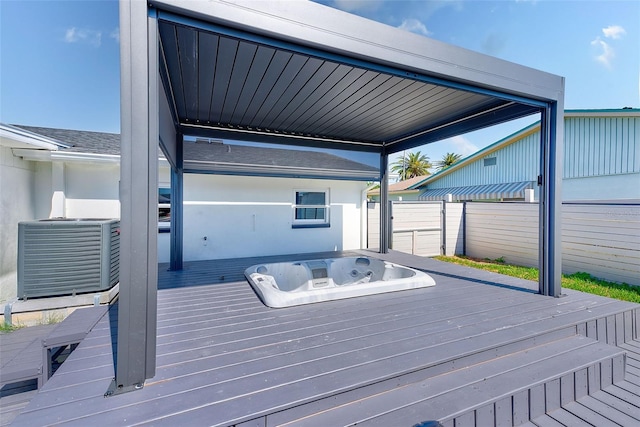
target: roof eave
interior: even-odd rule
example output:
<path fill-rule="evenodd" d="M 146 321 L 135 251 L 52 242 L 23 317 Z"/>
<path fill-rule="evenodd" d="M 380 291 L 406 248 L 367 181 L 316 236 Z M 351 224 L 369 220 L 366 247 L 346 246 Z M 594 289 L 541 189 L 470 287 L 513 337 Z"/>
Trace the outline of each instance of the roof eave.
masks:
<path fill-rule="evenodd" d="M 621 109 L 569 109 L 564 111 L 565 117 L 640 117 L 640 109 L 634 108 L 623 108 Z"/>
<path fill-rule="evenodd" d="M 0 123 L 0 141 L 3 145 L 15 148 L 23 148 L 27 149 L 32 148 L 41 149 L 54 151 L 60 148 L 68 148 L 70 146 L 59 141 L 10 125 Z"/>
<path fill-rule="evenodd" d="M 364 181 L 370 181 L 379 179 L 379 171 L 367 171 L 319 168 L 311 168 L 291 166 L 265 165 L 258 165 L 214 162 L 185 160 L 184 165 L 184 173 L 191 173 L 215 174 L 230 175 L 256 176 L 279 177 L 291 177 L 321 179 L 330 179 Z"/>
<path fill-rule="evenodd" d="M 391 195 L 409 194 L 420 193 L 420 189 L 406 189 L 408 190 L 403 190 L 389 191 L 388 194 Z M 379 195 L 380 193 L 379 188 L 378 191 L 374 190 L 369 191 L 367 194 L 370 195 Z"/>

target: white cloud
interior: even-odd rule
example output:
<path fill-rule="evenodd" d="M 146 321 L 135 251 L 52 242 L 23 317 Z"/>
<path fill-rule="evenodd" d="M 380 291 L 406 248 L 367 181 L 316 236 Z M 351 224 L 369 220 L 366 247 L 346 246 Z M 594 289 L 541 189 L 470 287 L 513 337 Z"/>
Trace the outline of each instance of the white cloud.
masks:
<path fill-rule="evenodd" d="M 410 19 L 405 19 L 402 23 L 398 28 L 415 33 L 420 34 L 427 36 L 431 33 L 427 29 L 425 25 L 420 21 L 411 17 Z"/>
<path fill-rule="evenodd" d="M 619 39 L 624 35 L 626 34 L 626 30 L 622 27 L 617 25 L 613 25 L 602 29 L 602 31 L 605 37 L 613 39 Z"/>
<path fill-rule="evenodd" d="M 595 59 L 606 67 L 611 69 L 613 57 L 615 57 L 615 53 L 612 47 L 606 42 L 599 37 L 590 42 L 595 49 L 597 53 Z"/>
<path fill-rule="evenodd" d="M 64 40 L 68 43 L 79 43 L 88 44 L 95 47 L 101 46 L 102 32 L 88 29 L 81 29 L 73 27 L 66 30 Z"/>
<path fill-rule="evenodd" d="M 606 41 L 600 36 L 598 36 L 590 43 L 595 53 L 594 58 L 604 66 L 610 69 L 612 68 L 612 62 L 616 55 L 611 43 Z M 622 27 L 618 25 L 611 25 L 602 29 L 602 32 L 605 38 L 614 40 L 621 39 L 626 34 L 626 30 Z"/>
<path fill-rule="evenodd" d="M 461 154 L 463 158 L 468 156 L 476 152 L 479 148 L 463 136 L 459 135 L 446 140 L 447 145 L 452 146 L 452 149 L 446 151 L 448 152 L 452 152 Z"/>

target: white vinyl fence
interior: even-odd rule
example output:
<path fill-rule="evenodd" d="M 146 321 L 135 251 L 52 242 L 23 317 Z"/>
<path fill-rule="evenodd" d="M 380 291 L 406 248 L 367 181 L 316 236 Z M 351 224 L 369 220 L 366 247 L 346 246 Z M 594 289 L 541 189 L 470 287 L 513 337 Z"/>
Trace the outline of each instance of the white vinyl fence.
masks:
<path fill-rule="evenodd" d="M 640 286 L 640 205 L 583 205 L 565 204 L 563 208 L 563 225 L 562 230 L 563 252 L 563 271 L 569 273 L 584 271 L 601 278 Z"/>
<path fill-rule="evenodd" d="M 640 285 L 640 205 L 586 204 L 565 203 L 562 208 L 562 248 L 563 272 L 569 274 L 581 271 L 603 279 L 635 285 Z M 473 257 L 494 259 L 502 258 L 508 263 L 512 264 L 537 267 L 538 259 L 538 204 L 512 203 L 466 203 L 466 255 Z"/>
<path fill-rule="evenodd" d="M 441 208 L 432 203 L 402 203 L 394 202 L 392 208 L 393 214 L 393 249 L 425 256 L 461 254 L 483 259 L 503 259 L 506 263 L 534 267 L 538 267 L 538 233 L 539 207 L 537 203 L 503 203 L 487 202 L 443 203 Z M 585 272 L 602 279 L 640 286 L 640 204 L 564 203 L 562 209 L 562 248 L 564 273 Z M 369 247 L 378 247 L 379 210 L 375 207 L 369 210 Z M 439 234 L 435 231 L 437 214 L 436 209 L 443 210 Z M 431 232 L 419 232 L 426 229 Z"/>
<path fill-rule="evenodd" d="M 465 255 L 475 258 L 485 259 L 503 259 L 506 263 L 537 268 L 538 262 L 539 207 L 537 203 L 497 203 L 467 202 L 465 212 Z"/>
<path fill-rule="evenodd" d="M 390 241 L 392 249 L 421 256 L 435 256 L 441 254 L 442 238 L 442 202 L 393 202 L 390 206 L 392 219 L 391 224 L 391 232 L 393 237 Z M 380 208 L 379 203 L 369 203 L 368 216 L 368 248 L 379 248 L 379 222 Z"/>

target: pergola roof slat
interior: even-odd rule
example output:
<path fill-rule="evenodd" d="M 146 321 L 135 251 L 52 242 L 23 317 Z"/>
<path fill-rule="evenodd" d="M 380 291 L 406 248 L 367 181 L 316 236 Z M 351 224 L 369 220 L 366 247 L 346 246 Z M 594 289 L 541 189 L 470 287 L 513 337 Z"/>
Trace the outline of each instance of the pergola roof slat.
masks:
<path fill-rule="evenodd" d="M 295 95 L 290 101 L 279 113 L 269 125 L 274 128 L 288 127 L 295 123 L 296 112 L 300 110 L 305 103 L 309 101 L 309 98 L 319 91 L 323 91 L 322 87 L 329 78 L 334 75 L 339 65 L 328 61 L 321 61 L 318 67 L 314 70 L 313 74 L 309 76 L 306 82 L 300 86 Z M 311 64 L 315 64 L 315 59 Z"/>
<path fill-rule="evenodd" d="M 252 58 L 252 62 L 237 102 L 229 122 L 238 124 L 242 123 L 248 107 L 251 103 L 262 80 L 266 69 L 272 60 L 276 52 L 275 49 L 263 46 L 258 46 L 256 51 Z"/>
<path fill-rule="evenodd" d="M 198 111 L 197 119 L 201 122 L 205 122 L 209 119 L 212 94 L 217 55 L 217 49 L 219 37 L 215 35 L 207 33 L 200 33 L 198 40 L 198 51 L 208 52 L 208 55 L 202 55 L 198 57 L 198 84 L 199 88 Z"/>
<path fill-rule="evenodd" d="M 199 51 L 197 48 L 197 32 L 192 29 L 181 27 L 177 27 L 176 32 L 178 48 L 178 58 L 180 62 L 180 74 L 184 96 L 185 104 L 185 108 L 184 117 L 196 118 L 198 110 L 199 87 L 198 82 L 198 55 Z"/>
<path fill-rule="evenodd" d="M 244 89 L 257 48 L 256 44 L 240 42 L 237 47 L 236 54 L 234 60 L 232 75 L 233 77 L 229 84 L 225 100 L 219 120 L 221 122 L 229 122 L 235 111 L 241 94 Z"/>
<path fill-rule="evenodd" d="M 271 134 L 285 134 L 338 140 L 371 142 L 381 147 L 392 141 L 423 140 L 418 137 L 443 122 L 459 116 L 490 111 L 499 114 L 495 108 L 511 102 L 485 94 L 433 84 L 410 75 L 404 77 L 380 71 L 373 65 L 368 68 L 339 63 L 334 60 L 297 52 L 274 44 L 270 45 L 252 40 L 240 40 L 237 35 L 218 34 L 203 28 L 186 29 L 183 24 L 163 20 L 159 27 L 167 62 L 167 69 L 181 124 L 196 123 L 201 125 Z M 465 131 L 460 123 L 455 129 Z"/>
<path fill-rule="evenodd" d="M 239 41 L 222 37 L 219 39 L 214 78 L 213 89 L 212 93 L 209 117 L 209 121 L 218 124 L 220 120 L 230 84 L 233 79 L 233 68 Z"/>
<path fill-rule="evenodd" d="M 272 84 L 268 95 L 265 99 L 253 120 L 256 125 L 261 128 L 265 127 L 269 128 L 269 123 L 273 122 L 273 115 L 278 113 L 287 103 L 288 94 L 293 90 L 292 87 L 296 82 L 301 72 L 307 65 L 309 58 L 295 53 L 290 59 L 287 64 L 278 77 Z"/>

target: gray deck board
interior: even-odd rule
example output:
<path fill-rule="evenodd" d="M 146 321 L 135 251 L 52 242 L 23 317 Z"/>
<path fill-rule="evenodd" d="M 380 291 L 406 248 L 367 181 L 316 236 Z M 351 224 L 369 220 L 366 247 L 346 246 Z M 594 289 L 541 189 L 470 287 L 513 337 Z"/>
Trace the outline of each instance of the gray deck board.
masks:
<path fill-rule="evenodd" d="M 256 372 L 259 372 L 265 369 L 264 360 L 259 360 L 260 363 L 256 365 Z M 232 363 L 238 363 L 237 356 L 233 355 L 230 355 L 230 360 L 231 358 Z M 208 381 L 208 379 L 202 379 L 201 382 L 206 384 Z M 301 355 L 300 360 L 305 361 L 307 358 Z M 157 381 L 162 381 L 163 377 L 161 376 L 157 377 Z M 199 371 L 196 371 L 198 376 L 203 373 Z M 329 352 L 333 354 L 333 349 L 329 348 Z M 189 382 L 189 388 L 195 385 Z M 180 375 L 180 373 L 175 373 L 174 371 L 173 375 Z M 326 349 L 326 345 L 320 348 Z M 243 365 L 246 369 L 246 363 L 243 363 Z M 355 354 L 353 355 L 357 357 L 359 355 Z M 289 363 L 288 359 L 285 363 Z M 235 375 L 232 372 L 231 375 Z M 277 358 L 275 361 L 278 362 Z M 279 361 L 282 363 L 282 360 Z M 243 362 L 245 361 L 240 360 Z"/>
<path fill-rule="evenodd" d="M 545 414 L 533 419 L 532 422 L 535 425 L 539 427 L 565 427 L 565 424 L 563 424 L 558 421 L 550 416 L 546 414 Z"/>
<path fill-rule="evenodd" d="M 37 392 L 37 389 L 28 391 L 0 398 L 0 426 L 7 426 L 20 414 Z"/>
<path fill-rule="evenodd" d="M 45 424 L 49 419 L 58 419 L 69 425 L 151 423 L 155 425 L 227 425 L 250 420 L 307 403 L 317 408 L 385 391 L 394 384 L 410 384 L 426 373 L 439 375 L 465 363 L 471 364 L 501 356 L 503 352 L 524 350 L 525 345 L 545 343 L 572 335 L 583 325 L 598 332 L 597 318 L 618 319 L 618 314 L 639 306 L 568 290 L 565 297 L 557 299 L 535 295 L 536 283 L 396 253 L 384 257 L 429 271 L 438 282 L 435 287 L 280 309 L 265 308 L 241 274 L 251 264 L 292 258 L 276 257 L 190 263 L 184 272 L 166 272 L 160 267 L 158 302 L 158 345 L 156 377 L 148 380 L 142 390 L 106 398 L 102 397 L 113 376 L 112 336 L 115 318 L 113 310 L 101 320 L 18 418 L 25 425 Z M 606 341 L 613 333 L 608 320 L 604 325 Z M 296 259 L 317 258 L 305 253 Z"/>
<path fill-rule="evenodd" d="M 591 398 L 592 397 L 605 404 L 633 418 L 640 419 L 640 409 L 637 399 L 634 399 L 635 405 L 629 401 L 614 394 L 610 393 L 610 388 L 603 391 L 599 391 L 591 394 Z"/>
<path fill-rule="evenodd" d="M 633 394 L 633 395 L 640 396 L 640 386 L 639 386 L 627 381 L 622 381 L 615 384 L 617 385 L 617 386 Z"/>
<path fill-rule="evenodd" d="M 593 411 L 604 416 L 614 422 L 622 426 L 634 427 L 640 425 L 640 419 L 631 416 L 591 396 L 586 396 L 578 400 L 577 404 L 583 405 Z"/>
<path fill-rule="evenodd" d="M 599 426 L 590 423 L 575 415 L 563 408 L 561 408 L 556 410 L 549 413 L 551 417 L 563 425 L 569 427 L 597 427 Z"/>
<path fill-rule="evenodd" d="M 611 419 L 593 410 L 593 409 L 576 402 L 571 402 L 564 405 L 563 404 L 563 408 L 569 412 L 592 425 L 600 427 L 619 427 L 620 425 Z"/>
<path fill-rule="evenodd" d="M 41 340 L 49 334 L 56 326 L 55 324 L 49 324 L 23 328 L 7 333 L 0 333 L 0 387 L 9 384 L 20 381 L 39 378 L 42 374 L 42 349 Z"/>
<path fill-rule="evenodd" d="M 426 415 L 430 418 L 440 419 L 462 413 L 470 408 L 478 408 L 510 391 L 517 391 L 518 385 L 525 390 L 529 386 L 542 379 L 544 374 L 559 376 L 581 363 L 591 363 L 595 352 L 602 351 L 607 355 L 612 354 L 612 349 L 584 338 L 570 337 L 524 351 L 471 366 L 459 372 L 455 371 L 430 378 L 401 387 L 392 387 L 383 393 L 379 392 L 368 398 L 355 400 L 313 415 L 306 415 L 296 423 L 291 420 L 285 420 L 293 425 L 314 425 L 318 426 L 337 425 L 342 423 L 370 425 L 391 425 L 394 421 L 401 425 L 406 425 L 419 420 L 420 414 Z M 512 406 L 510 398 L 508 404 L 503 405 L 511 415 Z M 473 387 L 475 396 L 464 396 L 468 394 L 467 387 Z M 281 415 L 272 425 L 280 424 L 285 421 Z M 549 367 L 550 359 L 554 360 L 553 366 Z M 502 420 L 506 417 L 495 417 Z M 495 406 L 500 410 L 500 405 Z"/>
<path fill-rule="evenodd" d="M 606 388 L 605 389 L 608 393 L 615 397 L 625 401 L 636 407 L 640 407 L 640 395 L 620 387 L 618 383 L 613 385 Z"/>

